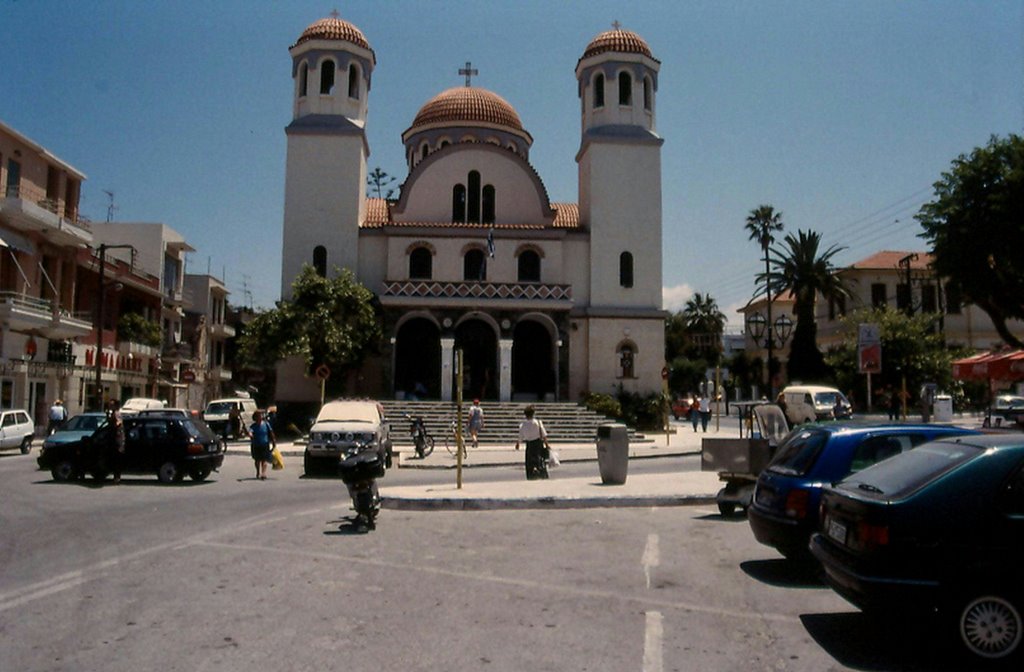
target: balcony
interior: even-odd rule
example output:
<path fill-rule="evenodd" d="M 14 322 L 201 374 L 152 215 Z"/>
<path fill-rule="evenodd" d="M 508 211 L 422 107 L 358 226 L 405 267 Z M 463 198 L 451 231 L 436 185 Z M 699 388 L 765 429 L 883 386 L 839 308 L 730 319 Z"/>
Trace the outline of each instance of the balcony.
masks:
<path fill-rule="evenodd" d="M 384 306 L 408 306 L 439 305 L 508 308 L 536 307 L 548 310 L 554 309 L 570 310 L 573 304 L 571 285 L 532 283 L 502 283 L 467 281 L 452 282 L 425 280 L 385 280 L 380 298 Z"/>
<path fill-rule="evenodd" d="M 165 344 L 161 353 L 161 358 L 165 364 L 170 364 L 191 362 L 193 358 L 193 349 L 191 343 L 181 343 L 175 344 Z"/>
<path fill-rule="evenodd" d="M 211 324 L 209 333 L 212 338 L 223 339 L 227 339 L 235 337 L 236 331 L 234 327 L 223 323 L 219 324 Z"/>
<path fill-rule="evenodd" d="M 73 314 L 56 308 L 51 301 L 14 292 L 0 292 L 0 321 L 15 331 L 33 331 L 49 339 L 61 340 L 90 334 L 94 330 L 90 314 Z"/>
<path fill-rule="evenodd" d="M 118 342 L 117 346 L 119 354 L 123 356 L 131 356 L 135 358 L 155 358 L 159 353 L 159 348 L 132 341 L 123 340 Z"/>
<path fill-rule="evenodd" d="M 217 366 L 209 370 L 208 377 L 213 380 L 224 382 L 230 381 L 232 378 L 232 370 L 223 366 Z"/>
<path fill-rule="evenodd" d="M 92 236 L 88 220 L 74 212 L 69 213 L 65 207 L 63 216 L 60 214 L 64 203 L 47 198 L 45 191 L 32 185 L 9 185 L 0 195 L 0 220 L 17 230 L 42 232 L 49 239 L 59 245 L 78 245 L 91 242 Z"/>

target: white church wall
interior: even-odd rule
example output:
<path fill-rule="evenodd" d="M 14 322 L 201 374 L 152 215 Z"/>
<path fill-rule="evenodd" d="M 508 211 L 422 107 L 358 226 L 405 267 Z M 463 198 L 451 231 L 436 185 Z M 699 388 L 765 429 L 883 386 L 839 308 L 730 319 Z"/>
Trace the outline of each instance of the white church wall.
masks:
<path fill-rule="evenodd" d="M 590 391 L 613 394 L 621 383 L 625 391 L 645 394 L 660 391 L 660 373 L 664 363 L 664 321 L 657 319 L 591 318 L 589 326 L 589 371 Z M 635 346 L 634 367 L 634 377 L 622 378 L 618 350 L 625 341 Z"/>

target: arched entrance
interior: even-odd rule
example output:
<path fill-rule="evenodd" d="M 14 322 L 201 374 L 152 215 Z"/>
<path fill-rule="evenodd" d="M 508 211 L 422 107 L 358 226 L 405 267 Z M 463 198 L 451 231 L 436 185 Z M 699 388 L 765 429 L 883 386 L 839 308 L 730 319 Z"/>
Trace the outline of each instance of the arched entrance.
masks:
<path fill-rule="evenodd" d="M 498 361 L 497 340 L 494 327 L 481 319 L 469 319 L 458 325 L 455 331 L 455 350 L 462 349 L 463 353 L 464 398 L 498 399 Z"/>
<path fill-rule="evenodd" d="M 413 318 L 404 322 L 398 329 L 396 337 L 393 380 L 395 391 L 401 391 L 421 397 L 440 398 L 440 363 L 441 357 L 439 329 L 433 321 L 425 318 Z M 421 392 L 416 393 L 418 385 Z"/>
<path fill-rule="evenodd" d="M 513 399 L 522 401 L 543 400 L 547 394 L 555 394 L 556 379 L 552 360 L 553 354 L 552 337 L 547 327 L 541 323 L 530 319 L 521 321 L 516 325 L 513 336 L 514 340 L 512 350 L 512 389 Z"/>

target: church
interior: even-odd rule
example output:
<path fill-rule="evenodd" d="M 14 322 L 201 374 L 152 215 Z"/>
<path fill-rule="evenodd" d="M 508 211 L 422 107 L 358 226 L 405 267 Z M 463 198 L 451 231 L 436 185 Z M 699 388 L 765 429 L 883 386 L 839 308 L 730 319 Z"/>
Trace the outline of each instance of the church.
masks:
<path fill-rule="evenodd" d="M 498 94 L 472 84 L 470 63 L 461 71 L 466 85 L 441 91 L 409 115 L 412 122 L 401 135 L 407 171 L 397 199 L 372 198 L 367 192 L 369 149 L 366 130 L 376 54 L 360 28 L 335 16 L 312 22 L 291 47 L 294 116 L 288 126 L 283 234 L 282 299 L 289 299 L 293 281 L 307 263 L 324 276 L 346 268 L 378 297 L 383 315 L 384 343 L 351 384 L 352 394 L 398 398 L 455 399 L 457 352 L 461 352 L 463 396 L 495 401 L 577 401 L 583 393 L 661 392 L 666 312 L 662 308 L 662 255 L 661 138 L 655 129 L 659 63 L 642 37 L 617 25 L 585 44 L 575 68 L 580 109 L 577 202 L 551 202 L 543 180 L 530 163 L 532 138 L 513 105 Z M 320 384 L 292 360 L 278 367 L 277 401 L 311 401 L 320 399 Z"/>

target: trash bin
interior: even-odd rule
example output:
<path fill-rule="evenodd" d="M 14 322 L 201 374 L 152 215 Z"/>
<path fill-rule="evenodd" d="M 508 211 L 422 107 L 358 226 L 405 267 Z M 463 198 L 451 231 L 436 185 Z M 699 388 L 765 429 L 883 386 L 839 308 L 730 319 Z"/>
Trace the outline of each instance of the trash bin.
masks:
<path fill-rule="evenodd" d="M 951 422 L 953 418 L 953 411 L 952 398 L 950 395 L 940 394 L 935 396 L 933 404 L 934 418 L 934 422 Z"/>
<path fill-rule="evenodd" d="M 627 427 L 619 423 L 607 423 L 597 426 L 597 449 L 600 474 L 604 484 L 624 484 L 627 476 L 629 447 Z"/>

